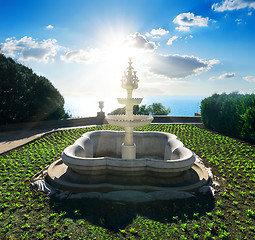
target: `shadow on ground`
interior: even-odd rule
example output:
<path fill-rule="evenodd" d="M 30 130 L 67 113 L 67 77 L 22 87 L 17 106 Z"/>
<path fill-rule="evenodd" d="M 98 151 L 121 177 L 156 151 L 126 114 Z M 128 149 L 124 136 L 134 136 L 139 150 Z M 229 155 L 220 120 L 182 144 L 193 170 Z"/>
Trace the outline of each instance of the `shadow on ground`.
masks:
<path fill-rule="evenodd" d="M 164 223 L 176 222 L 181 219 L 185 221 L 189 219 L 196 219 L 209 212 L 214 208 L 214 198 L 211 196 L 197 196 L 196 198 L 183 200 L 161 201 L 157 201 L 142 203 L 127 203 L 93 199 L 68 200 L 61 202 L 51 201 L 51 205 L 54 211 L 58 212 L 65 211 L 66 213 L 65 217 L 75 219 L 83 219 L 94 225 L 100 226 L 108 229 L 112 231 L 119 231 L 119 229 L 123 229 L 135 219 L 137 215 L 142 216 L 146 218 Z"/>

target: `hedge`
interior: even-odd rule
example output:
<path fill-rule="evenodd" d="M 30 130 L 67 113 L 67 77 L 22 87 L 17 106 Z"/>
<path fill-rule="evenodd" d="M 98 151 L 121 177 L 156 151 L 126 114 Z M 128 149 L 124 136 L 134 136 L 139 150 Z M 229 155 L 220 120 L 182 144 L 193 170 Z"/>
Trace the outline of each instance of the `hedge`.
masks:
<path fill-rule="evenodd" d="M 235 92 L 228 94 L 225 93 L 221 94 L 215 94 L 201 101 L 201 114 L 203 123 L 209 128 L 224 134 L 234 137 L 239 138 L 255 143 L 255 94 L 240 94 Z"/>

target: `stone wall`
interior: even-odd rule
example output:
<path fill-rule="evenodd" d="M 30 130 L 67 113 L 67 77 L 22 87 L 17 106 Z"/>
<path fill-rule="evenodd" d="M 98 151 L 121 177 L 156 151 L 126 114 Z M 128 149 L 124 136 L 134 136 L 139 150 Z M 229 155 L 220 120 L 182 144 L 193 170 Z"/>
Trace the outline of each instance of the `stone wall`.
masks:
<path fill-rule="evenodd" d="M 79 118 L 75 118 L 56 120 L 47 121 L 33 122 L 18 123 L 12 124 L 0 125 L 0 132 L 9 131 L 23 130 L 34 129 L 47 129 L 49 130 L 57 128 L 74 127 L 78 126 L 95 125 L 101 125 L 105 123 L 104 120 L 104 116 L 103 116 L 99 114 L 99 115 L 95 117 Z"/>
<path fill-rule="evenodd" d="M 91 125 L 98 125 L 107 124 L 106 120 L 105 122 L 104 114 L 98 113 L 99 114 L 95 117 L 79 118 L 74 118 L 58 120 L 47 121 L 33 122 L 29 122 L 16 124 L 12 124 L 0 125 L 0 130 L 1 132 L 8 131 L 25 130 L 30 129 L 51 129 L 69 127 L 73 127 Z M 153 115 L 154 119 L 152 123 L 187 123 L 189 124 L 202 123 L 201 118 L 200 116 L 166 116 L 156 115 L 158 116 L 154 116 Z"/>
<path fill-rule="evenodd" d="M 186 124 L 185 123 L 189 124 L 202 123 L 201 116 L 169 116 L 155 115 L 153 120 L 152 123 L 182 123 Z"/>

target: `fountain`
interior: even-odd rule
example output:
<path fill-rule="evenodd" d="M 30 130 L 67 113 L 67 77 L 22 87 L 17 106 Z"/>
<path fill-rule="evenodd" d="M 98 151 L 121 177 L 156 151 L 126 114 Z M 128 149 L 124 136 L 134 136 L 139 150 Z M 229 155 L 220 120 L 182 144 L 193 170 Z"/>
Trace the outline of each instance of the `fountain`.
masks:
<path fill-rule="evenodd" d="M 134 131 L 134 127 L 140 127 L 148 125 L 152 122 L 153 117 L 145 115 L 133 115 L 133 106 L 141 103 L 142 98 L 133 98 L 132 95 L 133 90 L 138 88 L 138 80 L 130 58 L 128 67 L 121 81 L 123 88 L 127 90 L 127 98 L 118 98 L 118 103 L 126 105 L 126 111 L 125 115 L 109 115 L 105 118 L 110 124 L 121 127 L 124 127 L 125 131 L 119 131 L 107 130 L 87 132 L 72 145 L 67 147 L 63 152 L 60 159 L 51 164 L 48 169 L 46 179 L 48 183 L 56 188 L 68 191 L 72 193 L 82 193 L 82 197 L 92 197 L 122 201 L 146 201 L 179 198 L 184 198 L 193 196 L 191 193 L 200 191 L 203 187 L 208 186 L 210 178 L 206 169 L 199 161 L 192 151 L 186 148 L 180 140 L 174 135 L 169 133 L 148 131 Z"/>

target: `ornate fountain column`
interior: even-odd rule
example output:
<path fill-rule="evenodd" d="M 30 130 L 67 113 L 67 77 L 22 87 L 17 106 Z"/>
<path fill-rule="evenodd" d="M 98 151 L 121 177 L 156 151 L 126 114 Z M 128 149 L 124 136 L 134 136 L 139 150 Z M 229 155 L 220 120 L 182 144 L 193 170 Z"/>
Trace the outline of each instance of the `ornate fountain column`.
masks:
<path fill-rule="evenodd" d="M 133 90 L 138 88 L 138 79 L 136 75 L 136 71 L 133 71 L 132 63 L 132 59 L 130 57 L 129 61 L 129 65 L 127 69 L 124 73 L 124 75 L 121 80 L 121 87 L 127 90 L 127 98 L 119 98 L 117 99 L 120 104 L 126 105 L 126 111 L 125 115 L 118 115 L 114 116 L 108 115 L 105 119 L 111 124 L 117 126 L 121 126 L 125 128 L 125 135 L 124 142 L 122 145 L 122 159 L 136 159 L 136 146 L 133 139 L 133 128 L 141 126 L 149 125 L 153 119 L 153 116 L 133 115 L 133 106 L 141 103 L 142 98 L 133 98 L 132 96 Z"/>
<path fill-rule="evenodd" d="M 122 88 L 123 88 L 127 90 L 126 107 L 126 119 L 130 121 L 134 121 L 133 112 L 133 108 L 132 97 L 132 93 L 134 89 L 137 89 L 138 85 L 138 77 L 137 79 L 135 70 L 133 73 L 132 61 L 130 57 L 129 62 L 129 64 L 128 71 L 124 73 L 124 75 L 122 78 Z M 122 158 L 127 159 L 135 159 L 136 157 L 136 146 L 133 140 L 133 126 L 126 126 L 125 129 L 125 137 L 124 142 L 122 145 Z M 118 99 L 119 103 L 122 101 Z"/>

